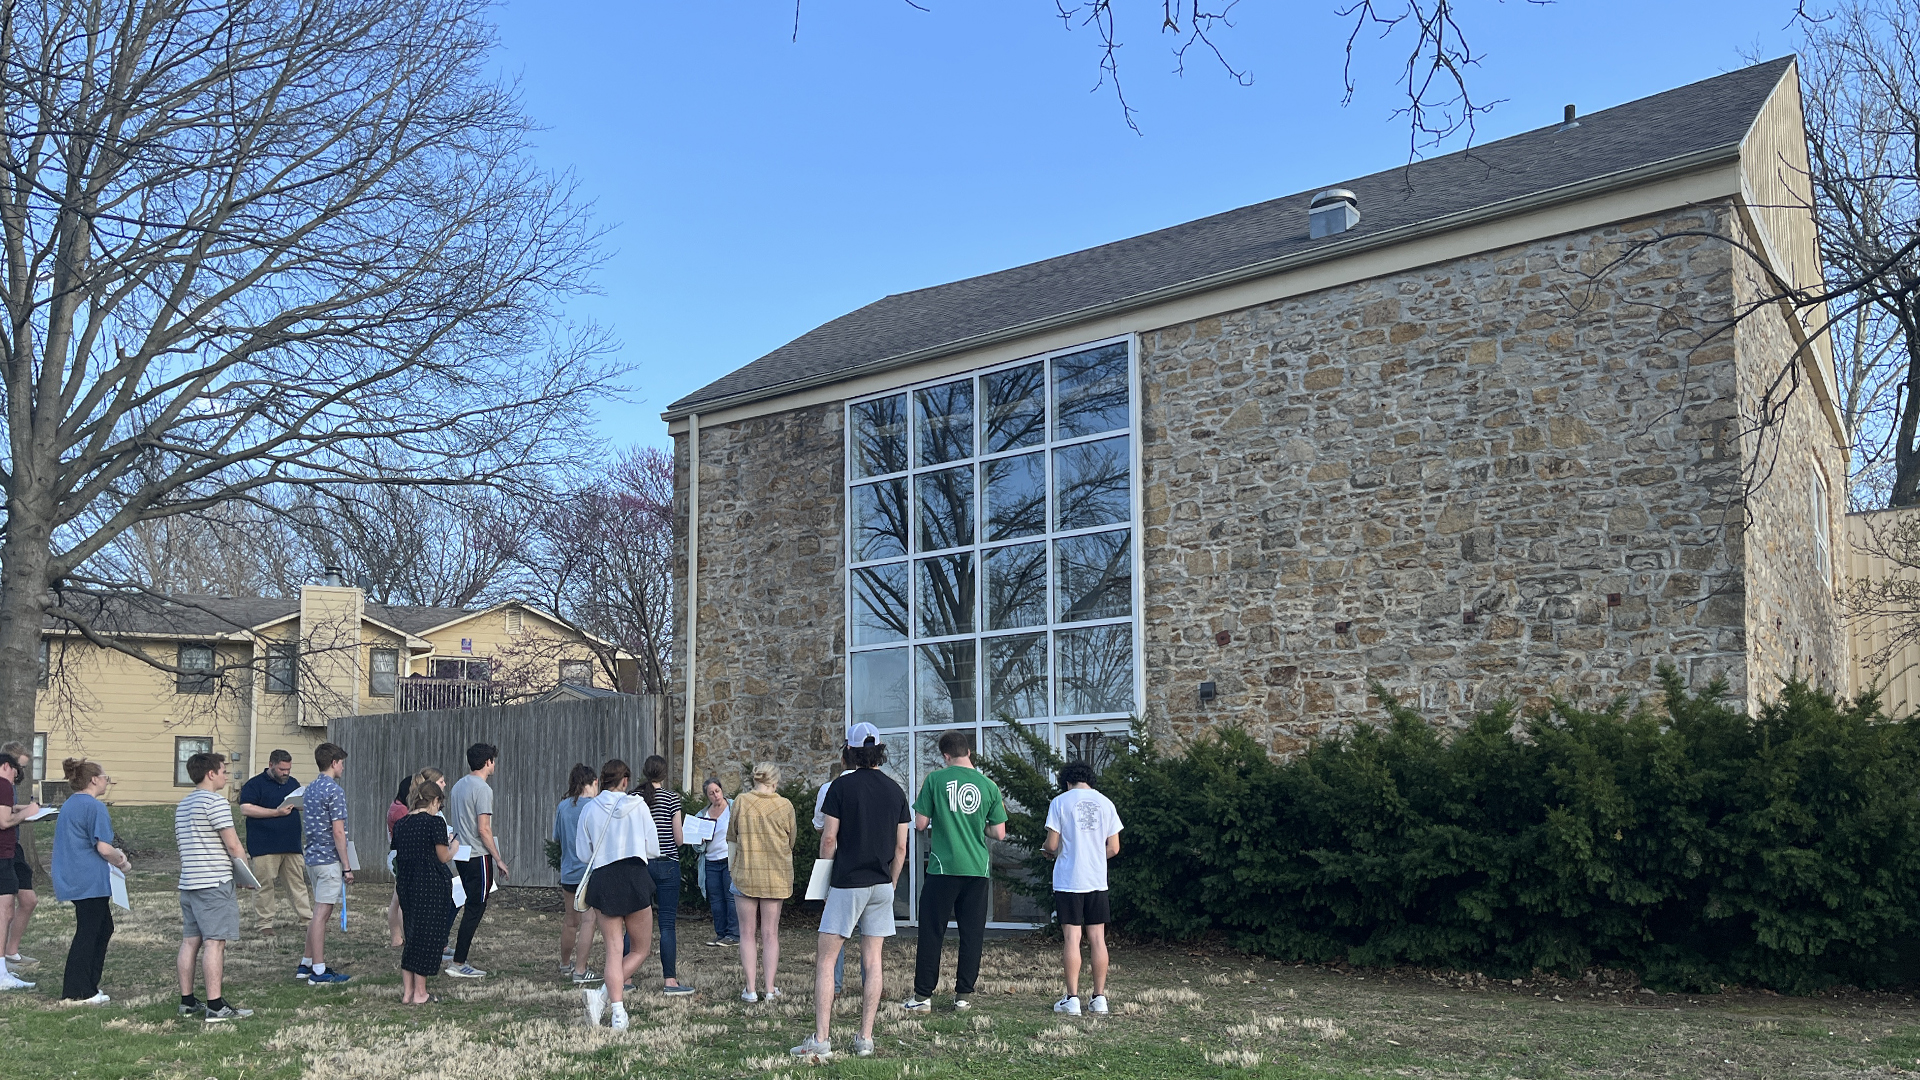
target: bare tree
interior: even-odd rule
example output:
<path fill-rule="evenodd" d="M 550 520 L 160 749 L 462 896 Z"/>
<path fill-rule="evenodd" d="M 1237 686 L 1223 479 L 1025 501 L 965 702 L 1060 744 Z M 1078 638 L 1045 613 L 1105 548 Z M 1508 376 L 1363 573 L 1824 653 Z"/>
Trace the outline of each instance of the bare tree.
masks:
<path fill-rule="evenodd" d="M 313 569 L 338 566 L 366 587 L 368 598 L 382 604 L 464 607 L 482 600 L 503 598 L 500 591 L 525 546 L 526 530 L 541 499 L 526 497 L 522 491 L 501 492 L 477 487 L 426 488 L 386 485 L 323 488 L 306 494 L 287 514 Z M 538 491 L 538 481 L 530 478 L 524 484 Z"/>
<path fill-rule="evenodd" d="M 615 650 L 631 655 L 637 665 L 637 689 L 644 693 L 664 693 L 673 632 L 672 585 L 672 520 L 673 468 L 671 454 L 656 447 L 640 447 L 618 454 L 602 476 L 568 496 L 556 500 L 535 519 L 521 567 L 526 595 L 576 626 L 611 643 L 596 652 L 608 675 L 618 678 Z"/>
<path fill-rule="evenodd" d="M 529 466 L 571 458 L 583 411 L 608 380 L 598 334 L 550 335 L 556 300 L 580 288 L 595 259 L 594 234 L 567 185 L 527 162 L 525 122 L 513 92 L 482 74 L 491 34 L 477 0 L 0 0 L 0 299 L 7 315 L 0 350 L 6 431 L 4 544 L 0 544 L 0 738 L 24 738 L 33 725 L 38 644 L 44 620 L 172 671 L 177 665 L 94 628 L 84 607 L 63 602 L 64 589 L 128 585 L 81 569 L 135 526 L 238 503 L 270 508 L 277 493 L 341 485 L 511 484 Z"/>

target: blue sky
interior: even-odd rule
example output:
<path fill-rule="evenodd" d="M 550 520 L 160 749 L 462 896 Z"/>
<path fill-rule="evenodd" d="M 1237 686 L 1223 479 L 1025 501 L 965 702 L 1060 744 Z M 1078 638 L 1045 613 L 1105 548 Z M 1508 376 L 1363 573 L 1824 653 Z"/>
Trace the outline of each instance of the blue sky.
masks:
<path fill-rule="evenodd" d="M 1098 75 L 1097 39 L 1087 27 L 1064 28 L 1049 0 L 922 0 L 927 12 L 899 0 L 803 4 L 796 43 L 792 3 L 750 0 L 725 5 L 513 0 L 498 9 L 500 70 L 519 80 L 543 165 L 572 171 L 609 234 L 598 294 L 576 302 L 568 314 L 610 327 L 632 372 L 628 401 L 603 408 L 600 429 L 611 442 L 665 444 L 664 405 L 827 320 L 885 295 L 1028 262 L 1396 165 L 1409 154 L 1406 122 L 1393 118 L 1400 39 L 1361 42 L 1356 99 L 1342 108 L 1341 64 L 1347 28 L 1331 0 L 1285 4 L 1243 0 L 1218 40 L 1253 82 L 1241 87 L 1203 56 L 1178 77 L 1155 18 L 1123 26 L 1122 74 L 1142 135 L 1128 129 L 1109 90 L 1091 92 Z M 1745 53 L 1769 57 L 1793 50 L 1790 2 L 1567 0 L 1548 5 L 1464 0 L 1461 19 L 1483 62 L 1473 74 L 1475 94 L 1501 103 L 1479 123 L 1482 142 L 1555 121 L 1568 101 L 1588 112 L 1742 66 Z M 1159 5 L 1123 0 L 1141 14 Z"/>

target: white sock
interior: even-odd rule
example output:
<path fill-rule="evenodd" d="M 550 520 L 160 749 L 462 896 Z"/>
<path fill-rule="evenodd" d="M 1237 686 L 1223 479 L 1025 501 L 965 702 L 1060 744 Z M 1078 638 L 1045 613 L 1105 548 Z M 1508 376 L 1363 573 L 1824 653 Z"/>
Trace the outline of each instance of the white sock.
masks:
<path fill-rule="evenodd" d="M 327 969 L 324 962 L 315 962 L 312 966 L 313 974 L 325 974 Z"/>
<path fill-rule="evenodd" d="M 312 958 L 307 956 L 303 956 L 300 961 L 301 966 L 311 967 L 313 963 Z"/>

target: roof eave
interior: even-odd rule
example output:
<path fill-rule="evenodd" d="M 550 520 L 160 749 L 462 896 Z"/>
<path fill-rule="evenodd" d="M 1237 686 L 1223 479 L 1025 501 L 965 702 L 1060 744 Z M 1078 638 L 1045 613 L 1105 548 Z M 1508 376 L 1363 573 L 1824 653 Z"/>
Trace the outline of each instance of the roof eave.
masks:
<path fill-rule="evenodd" d="M 1740 161 L 1742 143 L 1734 142 L 1621 171 L 1303 251 L 1093 306 L 827 373 L 685 404 L 676 403 L 660 415 L 669 424 L 698 413 L 721 411 L 993 345 L 1198 294 L 1318 263 L 1342 258 L 1451 231 Z"/>

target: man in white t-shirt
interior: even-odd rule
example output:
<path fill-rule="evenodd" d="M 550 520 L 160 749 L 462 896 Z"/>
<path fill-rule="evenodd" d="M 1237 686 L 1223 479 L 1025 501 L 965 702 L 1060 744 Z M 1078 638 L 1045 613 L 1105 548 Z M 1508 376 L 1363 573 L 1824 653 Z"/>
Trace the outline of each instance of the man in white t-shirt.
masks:
<path fill-rule="evenodd" d="M 1055 860 L 1053 879 L 1055 908 L 1064 936 L 1063 956 L 1068 994 L 1054 1005 L 1054 1012 L 1080 1016 L 1082 1011 L 1079 990 L 1081 937 L 1086 936 L 1091 954 L 1094 992 L 1089 1005 L 1091 1013 L 1103 1015 L 1110 1011 L 1104 990 L 1109 966 L 1104 930 L 1110 916 L 1108 885 L 1108 861 L 1119 853 L 1119 833 L 1123 827 L 1112 801 L 1091 787 L 1092 768 L 1083 761 L 1072 761 L 1060 769 L 1059 780 L 1064 792 L 1051 801 L 1046 818 L 1045 853 Z"/>

